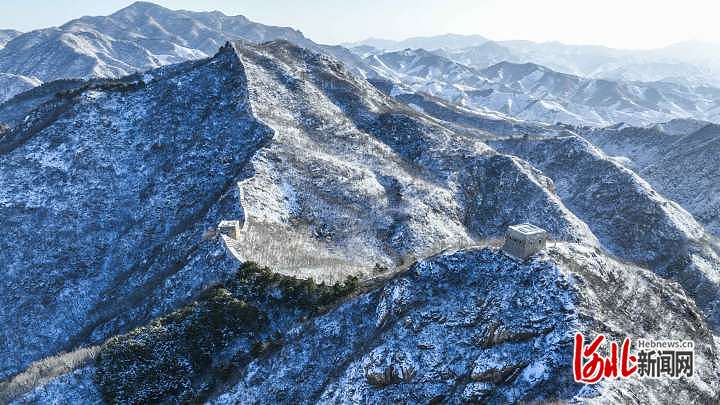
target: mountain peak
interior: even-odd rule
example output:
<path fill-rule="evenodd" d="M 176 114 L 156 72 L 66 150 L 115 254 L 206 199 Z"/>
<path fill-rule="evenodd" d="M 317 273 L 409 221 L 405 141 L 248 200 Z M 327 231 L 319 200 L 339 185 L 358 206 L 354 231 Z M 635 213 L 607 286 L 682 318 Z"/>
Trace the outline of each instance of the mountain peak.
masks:
<path fill-rule="evenodd" d="M 219 12 L 198 12 L 169 9 L 151 2 L 138 1 L 108 16 L 90 16 L 71 21 L 59 27 L 34 31 L 13 39 L 4 48 L 0 34 L 0 71 L 39 79 L 43 82 L 68 78 L 92 78 L 97 77 L 116 78 L 166 65 L 205 58 L 214 54 L 226 41 L 240 39 L 254 43 L 260 43 L 276 39 L 287 39 L 301 46 L 320 51 L 320 46 L 304 37 L 300 32 L 290 28 L 271 26 L 253 22 L 242 16 L 227 16 Z M 12 91 L 2 98 L 10 97 L 17 93 Z M 65 60 L 61 65 L 57 60 Z M 32 59 L 35 63 L 27 64 Z"/>
<path fill-rule="evenodd" d="M 503 61 L 482 70 L 482 73 L 489 78 L 502 77 L 512 77 L 513 80 L 524 77 L 537 71 L 546 72 L 550 71 L 549 69 L 543 66 L 528 62 L 529 63 L 516 63 L 505 61 Z"/>
<path fill-rule="evenodd" d="M 123 8 L 112 14 L 113 16 L 118 15 L 124 14 L 129 12 L 133 12 L 146 13 L 149 11 L 154 11 L 171 12 L 172 10 L 151 2 L 145 1 L 137 1 L 124 8 Z"/>

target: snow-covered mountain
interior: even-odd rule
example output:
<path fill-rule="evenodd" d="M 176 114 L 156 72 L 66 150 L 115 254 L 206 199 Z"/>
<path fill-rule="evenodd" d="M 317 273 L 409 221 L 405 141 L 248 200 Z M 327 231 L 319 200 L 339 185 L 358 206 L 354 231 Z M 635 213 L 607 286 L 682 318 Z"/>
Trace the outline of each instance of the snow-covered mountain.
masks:
<path fill-rule="evenodd" d="M 204 298 L 143 329 L 116 338 L 102 349 L 96 362 L 87 363 L 20 397 L 19 403 L 42 403 L 61 400 L 99 404 L 104 398 L 120 402 L 195 399 L 193 393 L 202 392 L 202 399 L 212 404 L 257 403 L 283 403 L 426 402 L 441 399 L 450 403 L 502 403 L 552 399 L 583 403 L 624 402 L 629 398 L 653 398 L 663 402 L 683 397 L 695 403 L 712 403 L 718 401 L 718 351 L 696 308 L 677 286 L 636 267 L 621 263 L 596 250 L 564 242 L 550 249 L 549 254 L 521 265 L 494 249 L 454 250 L 419 262 L 409 270 L 320 314 L 293 307 L 289 280 L 277 280 L 241 269 L 236 280 L 210 296 L 225 298 L 226 308 Z M 672 379 L 627 379 L 588 386 L 573 383 L 570 370 L 572 337 L 577 330 L 591 337 L 601 333 L 613 339 L 644 338 L 661 330 L 669 339 L 693 339 L 695 346 L 695 374 L 679 383 Z M 209 321 L 202 326 L 210 336 L 222 332 L 237 337 L 226 340 L 215 338 L 219 348 L 209 360 L 223 368 L 200 368 L 182 348 L 209 347 L 189 332 L 199 308 L 216 308 L 206 319 L 223 319 L 232 304 L 241 315 L 248 312 L 268 320 L 265 325 L 247 320 L 242 331 L 230 331 Z M 247 342 L 248 330 L 266 341 L 252 346 Z M 628 307 L 638 318 L 627 318 Z M 238 309 L 238 302 L 248 303 Z"/>
<path fill-rule="evenodd" d="M 16 30 L 6 29 L 0 29 L 0 48 L 3 48 L 9 41 L 18 36 L 22 33 L 21 32 Z"/>
<path fill-rule="evenodd" d="M 646 50 L 637 50 L 615 49 L 599 46 L 568 45 L 556 42 L 538 43 L 527 41 L 500 41 L 500 45 L 513 54 L 505 60 L 518 63 L 534 63 L 546 66 L 558 71 L 591 78 L 648 82 L 653 81 L 668 81 L 683 84 L 720 86 L 720 82 L 717 78 L 720 71 L 720 60 L 712 55 L 717 55 L 718 44 L 691 42 L 679 43 L 662 48 Z"/>
<path fill-rule="evenodd" d="M 255 23 L 242 16 L 228 16 L 218 12 L 195 12 L 169 9 L 147 2 L 137 2 L 109 16 L 83 17 L 66 23 L 61 26 L 33 31 L 17 36 L 0 49 L 0 72 L 29 77 L 36 81 L 50 81 L 60 79 L 104 77 L 116 78 L 169 64 L 204 58 L 214 54 L 220 46 L 229 40 L 244 40 L 257 43 L 278 39 L 289 40 L 301 46 L 331 54 L 340 59 L 350 63 L 354 56 L 344 48 L 318 45 L 303 36 L 301 32 L 291 28 L 271 26 Z"/>
<path fill-rule="evenodd" d="M 203 58 L 213 54 L 227 39 L 242 39 L 258 42 L 281 38 L 290 40 L 303 46 L 311 44 L 299 31 L 288 28 L 267 26 L 255 23 L 242 16 L 228 16 L 215 12 L 173 11 L 151 3 L 137 2 L 109 16 L 99 17 L 83 17 L 69 22 L 59 27 L 37 30 L 23 34 L 10 41 L 0 53 L 0 71 L 33 77 L 46 81 L 64 78 L 119 77 L 167 64 Z"/>
<path fill-rule="evenodd" d="M 480 71 L 482 75 L 493 82 L 493 89 L 497 94 L 488 96 L 488 101 L 502 111 L 501 106 L 506 106 L 505 112 L 530 120 L 535 115 L 539 115 L 538 120 L 548 122 L 553 113 L 556 121 L 586 125 L 598 125 L 622 122 L 639 125 L 670 120 L 674 118 L 693 118 L 714 121 L 720 119 L 720 89 L 705 86 L 697 87 L 687 86 L 666 82 L 627 82 L 585 78 L 556 72 L 542 66 L 531 64 L 515 64 L 503 62 Z M 503 93 L 515 95 L 508 102 L 508 95 Z"/>
<path fill-rule="evenodd" d="M 472 68 L 479 69 L 483 69 L 501 62 L 514 62 L 522 59 L 516 57 L 514 53 L 509 49 L 493 41 L 489 41 L 480 45 L 471 47 L 450 49 L 439 49 L 432 51 L 439 55 Z"/>
<path fill-rule="evenodd" d="M 720 119 L 720 89 L 706 86 L 689 86 L 666 82 L 630 82 L 590 79 L 554 71 L 546 67 L 530 63 L 520 64 L 501 62 L 481 70 L 466 66 L 434 53 L 419 49 L 392 52 L 367 56 L 365 60 L 371 70 L 370 74 L 397 83 L 397 89 L 393 90 L 392 94 L 419 92 L 426 93 L 483 113 L 498 112 L 523 120 L 554 124 L 558 122 L 580 125 L 605 126 L 621 122 L 639 125 L 668 121 L 675 118 L 693 118 L 715 121 Z"/>
<path fill-rule="evenodd" d="M 401 51 L 389 52 L 365 57 L 366 64 L 383 78 L 408 86 L 415 90 L 422 91 L 424 85 L 432 86 L 436 83 L 446 83 L 465 87 L 478 88 L 484 86 L 486 80 L 478 75 L 477 71 L 468 67 L 432 53 L 423 49 L 406 49 Z M 425 91 L 431 93 L 432 89 Z"/>
<path fill-rule="evenodd" d="M 720 86 L 720 82 L 717 78 L 720 71 L 720 60 L 717 56 L 720 45 L 716 43 L 692 41 L 683 42 L 657 49 L 641 50 L 615 49 L 602 46 L 570 45 L 557 42 L 536 42 L 524 40 L 495 41 L 487 40 L 479 40 L 474 45 L 461 40 L 441 46 L 446 41 L 432 42 L 431 37 L 422 42 L 386 41 L 381 40 L 365 41 L 351 45 L 369 45 L 380 50 L 391 51 L 407 48 L 423 48 L 437 53 L 474 68 L 481 69 L 503 61 L 522 64 L 527 63 L 539 64 L 560 72 L 591 78 L 630 81 L 669 81 L 684 84 Z"/>
<path fill-rule="evenodd" d="M 477 136 L 400 103 L 334 59 L 282 40 L 256 45 L 240 42 L 225 45 L 215 57 L 160 68 L 118 80 L 66 81 L 48 83 L 0 105 L 0 121 L 10 124 L 0 135 L 0 216 L 5 233 L 0 233 L 0 325 L 0 394 L 26 395 L 20 402 L 92 402 L 108 395 L 120 402 L 179 401 L 251 402 L 255 400 L 302 402 L 372 401 L 382 398 L 427 402 L 442 394 L 451 399 L 536 400 L 595 396 L 608 401 L 640 393 L 666 399 L 678 393 L 700 401 L 718 399 L 717 352 L 711 331 L 718 329 L 718 248 L 688 212 L 659 194 L 635 174 L 577 137 L 562 137 L 537 145 L 533 139 L 497 141 L 491 147 Z M 683 386 L 629 381 L 586 390 L 570 381 L 568 343 L 574 330 L 646 337 L 665 331 L 697 341 L 697 374 Z M 305 246 L 319 246 L 328 252 L 345 252 L 344 261 L 329 269 L 314 257 L 303 258 L 304 273 L 322 279 L 328 271 L 368 276 L 373 269 L 401 267 L 421 259 L 408 273 L 368 280 L 356 294 L 314 312 L 306 300 L 329 287 L 260 272 L 252 277 L 237 271 L 236 257 L 228 254 L 213 227 L 222 219 L 241 219 L 245 224 L 237 243 L 226 245 L 242 259 L 252 258 L 285 272 L 283 257 L 304 255 Z M 520 265 L 496 250 L 471 249 L 421 260 L 446 248 L 482 244 L 501 236 L 509 224 L 528 221 L 547 229 L 557 243 L 554 251 Z M 100 344 L 100 354 L 24 386 L 38 367 L 83 353 Z M 628 320 L 625 310 L 633 305 L 648 309 L 633 314 L 644 322 Z M 333 296 L 353 290 L 351 284 L 334 288 Z M 526 353 L 515 363 L 510 348 Z M 637 262 L 649 270 L 618 261 Z"/>
<path fill-rule="evenodd" d="M 478 35 L 445 34 L 443 35 L 414 37 L 403 40 L 392 40 L 375 38 L 371 38 L 361 41 L 350 43 L 344 43 L 343 46 L 350 48 L 368 46 L 374 48 L 391 51 L 407 49 L 409 48 L 414 49 L 420 48 L 428 50 L 445 49 L 459 49 L 477 46 L 488 42 L 488 38 Z"/>
<path fill-rule="evenodd" d="M 24 92 L 42 84 L 42 82 L 36 79 L 24 76 L 4 73 L 0 73 L 0 103 L 1 103 L 11 98 L 15 95 Z"/>
<path fill-rule="evenodd" d="M 554 124 L 560 122 L 578 125 L 605 126 L 620 122 L 636 125 L 668 121 L 675 118 L 692 118 L 716 121 L 720 113 L 716 105 L 720 92 L 673 61 L 665 62 L 659 59 L 651 70 L 644 61 L 636 67 L 648 72 L 647 77 L 652 79 L 672 77 L 673 82 L 638 83 L 624 80 L 635 78 L 626 52 L 602 47 L 570 46 L 556 43 L 538 44 L 527 41 L 493 42 L 478 36 L 450 35 L 412 38 L 405 41 L 370 41 L 381 48 L 413 47 L 385 53 L 362 44 L 351 51 L 342 47 L 316 44 L 292 28 L 269 26 L 253 22 L 242 16 L 227 16 L 219 12 L 194 12 L 168 9 L 146 2 L 137 2 L 109 16 L 79 18 L 60 26 L 16 35 L 0 52 L 0 71 L 3 75 L 0 102 L 41 82 L 62 79 L 104 77 L 115 78 L 168 64 L 208 57 L 225 41 L 240 39 L 256 43 L 283 38 L 304 47 L 333 56 L 352 69 L 372 77 L 392 80 L 402 87 L 393 94 L 423 92 L 472 109 L 481 114 L 503 114 L 522 120 Z M 697 52 L 675 50 L 667 53 L 699 62 Z M 595 80 L 558 72 L 552 68 L 593 77 L 607 76 L 618 80 Z M 525 60 L 541 61 L 546 64 L 512 63 Z M 567 67 L 571 60 L 578 66 Z M 18 33 L 8 33 L 8 39 Z"/>
<path fill-rule="evenodd" d="M 584 131 L 583 135 L 606 152 L 623 160 L 627 166 L 634 169 L 660 192 L 678 202 L 690 212 L 714 234 L 720 236 L 720 183 L 717 179 L 717 175 L 720 171 L 720 163 L 717 158 L 720 151 L 720 129 L 719 125 L 693 121 L 679 120 L 646 128 L 620 126 Z"/>

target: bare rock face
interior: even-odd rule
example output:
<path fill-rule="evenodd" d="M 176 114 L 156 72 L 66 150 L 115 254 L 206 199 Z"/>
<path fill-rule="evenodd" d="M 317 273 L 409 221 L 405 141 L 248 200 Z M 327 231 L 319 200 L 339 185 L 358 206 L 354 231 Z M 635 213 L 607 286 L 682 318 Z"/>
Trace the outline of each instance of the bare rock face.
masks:
<path fill-rule="evenodd" d="M 365 374 L 368 384 L 375 386 L 380 388 L 402 383 L 410 383 L 414 376 L 415 371 L 412 364 L 408 364 L 405 360 L 404 353 L 395 353 L 391 354 L 385 353 L 378 353 L 375 358 L 371 359 L 365 370 Z"/>
<path fill-rule="evenodd" d="M 520 360 L 502 358 L 496 353 L 492 353 L 485 357 L 479 358 L 474 364 L 469 378 L 474 381 L 484 381 L 496 384 L 505 382 L 517 376 L 518 373 L 528 365 Z"/>

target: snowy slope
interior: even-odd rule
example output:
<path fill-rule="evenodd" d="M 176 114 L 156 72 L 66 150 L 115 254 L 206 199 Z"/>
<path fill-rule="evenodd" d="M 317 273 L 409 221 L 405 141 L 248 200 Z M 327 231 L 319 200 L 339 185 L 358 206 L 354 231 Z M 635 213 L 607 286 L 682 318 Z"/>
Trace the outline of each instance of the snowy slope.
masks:
<path fill-rule="evenodd" d="M 430 53 L 422 49 L 408 50 L 366 56 L 365 60 L 371 69 L 370 75 L 395 82 L 394 94 L 417 92 L 425 93 L 482 113 L 497 112 L 523 120 L 553 124 L 559 122 L 577 125 L 605 126 L 621 122 L 638 125 L 669 121 L 675 118 L 691 118 L 709 120 L 720 120 L 718 102 L 720 98 L 720 89 L 703 86 L 697 87 L 664 82 L 644 83 L 590 79 L 554 71 L 546 67 L 530 63 L 520 64 L 501 62 L 481 70 L 471 68 L 434 53 Z"/>
<path fill-rule="evenodd" d="M 36 79 L 23 76 L 4 73 L 0 73 L 0 104 L 9 99 L 15 95 L 31 89 L 43 83 Z"/>
<path fill-rule="evenodd" d="M 9 41 L 23 33 L 15 30 L 1 29 L 0 30 L 0 49 L 4 47 Z"/>
<path fill-rule="evenodd" d="M 449 252 L 423 260 L 405 272 L 304 322 L 293 316 L 291 308 L 273 322 L 278 334 L 274 344 L 258 356 L 240 339 L 228 345 L 223 355 L 233 359 L 223 374 L 229 377 L 204 399 L 213 404 L 256 403 L 332 403 L 427 402 L 441 399 L 449 403 L 498 403 L 557 400 L 591 403 L 625 402 L 632 398 L 652 398 L 660 403 L 680 399 L 696 403 L 711 403 L 718 400 L 718 352 L 711 334 L 692 303 L 677 286 L 639 268 L 620 263 L 597 250 L 564 242 L 551 248 L 548 255 L 520 264 L 496 250 L 476 248 Z M 572 337 L 577 330 L 591 336 L 602 333 L 612 339 L 653 337 L 660 329 L 666 339 L 692 339 L 695 343 L 695 375 L 680 382 L 669 379 L 639 380 L 635 378 L 586 386 L 573 383 L 569 365 L 572 360 Z M 48 400 L 99 403 L 103 400 L 94 379 L 97 369 L 92 364 L 63 375 L 21 397 L 18 403 L 44 403 Z M 241 289 L 237 297 L 263 307 L 263 295 L 243 294 Z M 115 392 L 116 398 L 141 398 L 146 392 Z"/>
<path fill-rule="evenodd" d="M 481 87 L 484 83 L 484 79 L 478 75 L 478 72 L 463 65 L 421 49 L 405 49 L 405 50 L 374 55 L 367 57 L 365 62 L 379 75 L 389 79 L 394 79 L 415 88 L 424 83 L 443 82 L 472 87 Z"/>
<path fill-rule="evenodd" d="M 594 238 L 549 192 L 542 176 L 519 160 L 497 154 L 472 137 L 456 134 L 390 98 L 334 61 L 284 42 L 275 42 L 256 47 L 237 47 L 250 81 L 250 99 L 258 118 L 276 131 L 272 143 L 253 159 L 254 177 L 241 184 L 244 208 L 250 221 L 291 222 L 300 218 L 312 228 L 332 229 L 332 242 L 366 251 L 384 261 L 409 254 L 417 255 L 439 244 L 451 244 L 474 237 L 489 237 L 501 234 L 505 223 L 516 218 L 545 222 L 542 216 L 527 209 L 528 204 L 548 213 L 547 227 L 560 238 L 582 239 L 591 243 Z M 522 199 L 504 199 L 513 189 L 528 191 Z M 481 183 L 477 176 L 486 171 L 494 173 L 499 178 Z M 478 198 L 479 194 L 493 195 L 492 200 Z M 268 201 L 283 202 L 276 206 Z"/>
<path fill-rule="evenodd" d="M 49 81 L 64 78 L 81 78 L 102 77 L 115 78 L 169 64 L 208 57 L 215 54 L 221 45 L 228 40 L 244 40 L 258 43 L 276 39 L 287 39 L 299 45 L 334 55 L 340 59 L 350 62 L 355 58 L 350 52 L 342 48 L 316 44 L 303 36 L 300 32 L 291 28 L 270 26 L 253 22 L 242 16 L 227 16 L 219 12 L 196 12 L 167 9 L 149 2 L 137 2 L 109 16 L 85 17 L 70 21 L 61 26 L 33 31 L 17 36 L 0 51 L 0 72 L 31 77 L 44 81 Z"/>
<path fill-rule="evenodd" d="M 717 349 L 713 347 L 712 334 L 698 322 L 680 312 L 664 311 L 662 316 L 650 315 L 646 324 L 623 321 L 623 303 L 636 308 L 651 308 L 654 301 L 673 302 L 671 307 L 692 310 L 692 305 L 679 290 L 667 290 L 665 282 L 639 269 L 621 264 L 591 250 L 584 250 L 573 245 L 559 245 L 548 262 L 538 261 L 519 265 L 500 253 L 486 249 L 454 252 L 434 257 L 415 266 L 406 274 L 389 282 L 382 288 L 352 300 L 330 313 L 299 326 L 288 333 L 283 346 L 269 356 L 254 361 L 240 374 L 237 385 L 211 402 L 217 404 L 270 400 L 304 403 L 386 402 L 426 402 L 441 399 L 450 403 L 501 403 L 550 400 L 616 401 L 622 398 L 654 396 L 660 400 L 677 396 L 712 402 L 717 396 Z M 600 332 L 641 337 L 656 327 L 683 336 L 696 336 L 708 352 L 700 359 L 708 373 L 681 386 L 660 380 L 650 384 L 631 381 L 585 389 L 573 383 L 569 370 L 571 337 L 574 329 L 592 334 Z M 617 284 L 633 285 L 633 289 L 617 288 Z"/>
<path fill-rule="evenodd" d="M 220 54 L 218 58 L 155 71 L 158 80 L 130 78 L 122 86 L 117 83 L 87 87 L 53 98 L 36 108 L 0 140 L 0 196 L 2 224 L 0 266 L 3 270 L 0 293 L 3 355 L 0 361 L 0 376 L 4 376 L 38 358 L 103 338 L 151 317 L 154 311 L 164 312 L 234 267 L 223 267 L 224 254 L 213 241 L 204 240 L 201 235 L 224 217 L 237 217 L 235 186 L 244 163 L 269 135 L 269 130 L 248 112 L 246 80 L 236 58 Z"/>
<path fill-rule="evenodd" d="M 477 135 L 483 139 L 498 136 L 507 136 L 521 134 L 543 135 L 555 133 L 563 129 L 559 126 L 553 126 L 535 122 L 523 121 L 505 114 L 489 111 L 480 111 L 460 106 L 437 97 L 433 97 L 425 93 L 403 93 L 395 95 L 395 98 L 407 104 L 413 108 L 439 120 L 445 121 L 444 125 L 464 130 L 482 130 Z"/>
<path fill-rule="evenodd" d="M 254 362 L 243 355 L 225 401 L 274 396 L 280 389 L 291 399 L 306 396 L 331 403 L 354 391 L 361 402 L 386 394 L 403 401 L 413 387 L 395 384 L 394 366 L 388 372 L 389 391 L 377 391 L 396 352 L 427 353 L 406 335 L 404 308 L 435 326 L 426 337 L 487 335 L 493 345 L 513 335 L 523 344 L 540 343 L 549 335 L 548 347 L 533 351 L 511 388 L 494 391 L 499 399 L 516 392 L 529 400 L 580 394 L 558 370 L 567 353 L 564 341 L 579 315 L 593 314 L 583 330 L 601 326 L 616 334 L 646 334 L 668 329 L 696 339 L 705 349 L 697 361 L 709 365 L 718 360 L 707 327 L 718 327 L 717 308 L 713 307 L 718 263 L 702 229 L 688 213 L 662 197 L 640 179 L 586 144 L 529 151 L 521 148 L 496 151 L 473 133 L 460 131 L 391 98 L 334 59 L 280 40 L 258 45 L 236 42 L 225 46 L 213 58 L 165 67 L 119 80 L 58 83 L 65 89 L 53 95 L 51 82 L 0 105 L 0 120 L 13 124 L 0 137 L 0 213 L 3 228 L 17 231 L 0 233 L 0 323 L 10 327 L 0 329 L 0 378 L 17 374 L 35 360 L 104 341 L 182 306 L 211 286 L 231 280 L 238 264 L 228 257 L 212 228 L 222 219 L 243 219 L 246 231 L 267 232 L 289 250 L 295 236 L 316 240 L 329 250 L 353 256 L 340 272 L 357 273 L 376 264 L 397 268 L 449 247 L 471 245 L 501 236 L 509 223 L 532 222 L 548 230 L 560 249 L 552 260 L 521 265 L 495 252 L 481 251 L 428 260 L 429 268 L 415 267 L 417 274 L 389 280 L 388 290 L 374 290 L 323 316 L 299 323 L 298 311 L 277 314 L 275 325 L 289 345 Z M 446 363 L 446 355 L 457 353 L 461 360 L 455 377 L 433 371 L 432 362 L 419 363 L 417 393 L 427 400 L 443 389 L 456 397 L 485 395 L 495 382 L 485 381 L 482 366 L 471 362 L 488 353 L 462 345 L 437 346 L 436 362 Z M 604 299 L 616 299 L 619 285 L 641 309 L 659 301 L 666 303 L 647 329 L 635 329 Z M 92 364 L 30 395 L 28 401 L 40 402 L 61 391 L 85 399 L 98 393 L 89 385 Z M 696 380 L 675 389 L 700 400 L 717 398 L 716 377 L 698 372 Z M 641 261 L 662 277 L 679 281 L 686 291 L 645 271 L 608 258 L 606 249 L 626 261 Z M 609 397 L 648 390 L 662 394 L 668 386 L 607 387 Z M 489 317 L 467 327 L 453 324 L 458 309 Z M 476 299 L 491 296 L 486 308 L 520 305 L 518 311 L 477 310 Z M 585 273 L 576 291 L 566 284 L 562 272 Z M 560 393 L 546 390 L 542 381 L 558 381 L 569 390 Z M 628 214 L 639 224 L 656 224 L 638 229 L 617 223 Z M 689 250 L 676 256 L 662 256 L 686 241 Z M 645 295 L 624 288 L 629 284 L 648 287 Z M 305 273 L 321 279 L 327 269 L 319 267 Z M 477 368 L 475 385 L 461 372 Z M 626 204 L 614 201 L 620 191 L 631 197 Z M 277 268 L 279 253 L 262 259 Z M 497 276 L 511 284 L 492 287 Z M 535 291 L 548 295 L 537 306 Z M 249 350 L 247 339 L 234 349 Z M 520 325 L 526 319 L 537 319 L 536 325 Z M 697 312 L 694 299 L 710 325 Z M 316 345 L 320 338 L 330 346 Z"/>
<path fill-rule="evenodd" d="M 694 121 L 677 121 L 646 128 L 625 127 L 619 128 L 607 128 L 587 131 L 582 134 L 609 154 L 628 160 L 627 164 L 635 170 L 659 191 L 681 204 L 712 232 L 716 235 L 720 235 L 720 183 L 717 178 L 720 168 L 717 156 L 720 151 L 720 129 L 717 125 Z"/>
<path fill-rule="evenodd" d="M 709 236 L 695 219 L 678 204 L 661 196 L 642 178 L 602 152 L 579 135 L 532 140 L 516 139 L 490 142 L 492 146 L 505 153 L 514 154 L 527 160 L 551 178 L 563 203 L 588 225 L 604 246 L 613 254 L 636 263 L 641 263 L 661 275 L 675 280 L 684 287 L 715 325 L 720 323 L 720 245 Z"/>

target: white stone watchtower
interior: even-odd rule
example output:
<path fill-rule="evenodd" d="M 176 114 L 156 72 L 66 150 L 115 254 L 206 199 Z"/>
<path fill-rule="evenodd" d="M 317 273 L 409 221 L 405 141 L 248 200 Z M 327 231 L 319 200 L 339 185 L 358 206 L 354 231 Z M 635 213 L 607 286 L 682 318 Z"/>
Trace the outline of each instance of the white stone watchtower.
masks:
<path fill-rule="evenodd" d="M 524 260 L 545 248 L 548 237 L 548 233 L 543 229 L 531 224 L 524 224 L 512 225 L 507 228 L 505 242 L 503 248 L 505 252 L 517 258 Z"/>

